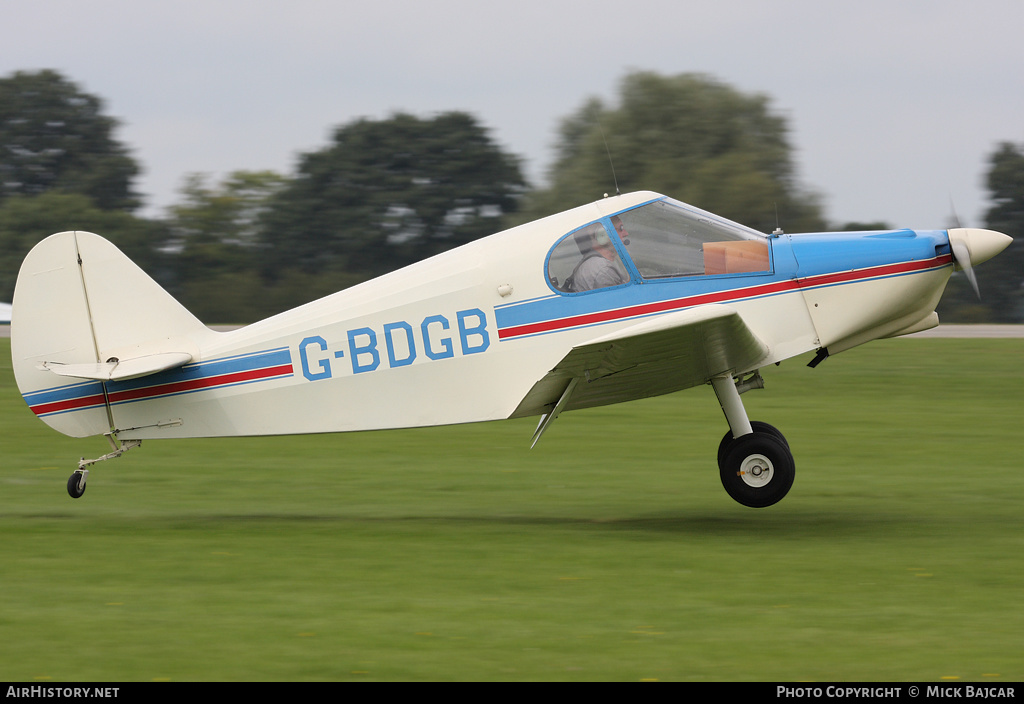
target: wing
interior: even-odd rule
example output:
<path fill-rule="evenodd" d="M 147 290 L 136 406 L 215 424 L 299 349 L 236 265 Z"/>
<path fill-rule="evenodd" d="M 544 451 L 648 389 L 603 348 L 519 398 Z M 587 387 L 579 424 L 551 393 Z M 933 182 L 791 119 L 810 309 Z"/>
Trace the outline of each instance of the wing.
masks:
<path fill-rule="evenodd" d="M 575 347 L 547 374 L 532 387 L 511 417 L 544 414 L 535 441 L 559 412 L 627 401 L 668 393 L 706 383 L 713 377 L 726 373 L 738 374 L 755 369 L 769 354 L 769 347 L 753 333 L 736 310 L 728 305 L 711 304 L 648 319 Z"/>

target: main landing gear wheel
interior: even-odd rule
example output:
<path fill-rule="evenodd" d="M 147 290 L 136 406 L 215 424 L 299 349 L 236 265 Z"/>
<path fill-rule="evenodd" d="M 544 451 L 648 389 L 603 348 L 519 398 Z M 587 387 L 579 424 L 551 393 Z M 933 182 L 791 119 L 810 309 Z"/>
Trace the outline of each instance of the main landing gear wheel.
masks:
<path fill-rule="evenodd" d="M 778 439 L 788 448 L 789 446 L 788 442 L 780 430 L 773 426 L 765 422 L 757 421 L 750 421 L 751 428 L 755 432 L 763 432 L 774 436 Z M 720 467 L 722 466 L 725 456 L 727 450 L 734 438 L 731 430 L 728 430 L 720 443 L 717 456 L 718 463 Z"/>
<path fill-rule="evenodd" d="M 86 488 L 86 477 L 84 473 L 76 471 L 70 477 L 67 483 L 67 491 L 72 498 L 79 498 L 83 495 Z"/>
<path fill-rule="evenodd" d="M 787 494 L 795 479 L 795 461 L 784 439 L 774 433 L 754 430 L 756 432 L 733 439 L 726 445 L 724 455 L 720 461 L 720 477 L 725 490 L 734 500 L 748 507 L 759 508 L 775 504 Z"/>

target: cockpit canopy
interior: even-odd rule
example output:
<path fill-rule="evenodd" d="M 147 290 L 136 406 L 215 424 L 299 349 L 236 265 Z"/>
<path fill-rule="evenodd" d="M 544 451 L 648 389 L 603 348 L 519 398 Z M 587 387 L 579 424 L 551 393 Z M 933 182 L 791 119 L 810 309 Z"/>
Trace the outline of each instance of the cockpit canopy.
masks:
<path fill-rule="evenodd" d="M 728 220 L 668 198 L 662 198 L 583 226 L 563 237 L 550 252 L 547 265 L 548 280 L 555 290 L 565 293 L 576 293 L 628 284 L 635 280 L 645 281 L 681 277 L 739 274 L 771 271 L 771 263 L 767 237 L 761 233 Z"/>

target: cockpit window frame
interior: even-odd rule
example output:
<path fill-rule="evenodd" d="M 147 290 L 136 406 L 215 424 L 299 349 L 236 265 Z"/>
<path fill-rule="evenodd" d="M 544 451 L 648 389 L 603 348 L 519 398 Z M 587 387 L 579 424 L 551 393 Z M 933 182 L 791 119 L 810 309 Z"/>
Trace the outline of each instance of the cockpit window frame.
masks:
<path fill-rule="evenodd" d="M 775 268 L 771 242 L 772 236 L 727 219 L 710 212 L 668 197 L 661 196 L 589 222 L 561 236 L 549 250 L 545 258 L 544 267 L 548 287 L 555 293 L 562 296 L 574 296 L 619 289 L 632 285 L 648 285 L 683 281 L 773 275 Z M 697 239 L 702 249 L 704 244 L 733 241 L 752 241 L 762 243 L 766 251 L 767 268 L 750 271 L 707 273 L 707 267 L 703 266 L 700 272 L 674 274 L 659 276 L 645 276 L 631 254 L 628 246 L 624 244 L 614 221 L 633 212 L 659 203 L 678 209 L 698 223 L 703 223 L 726 236 L 721 239 Z M 552 282 L 551 264 L 553 255 L 571 237 L 599 223 L 603 227 L 615 249 L 619 262 L 628 274 L 628 280 L 620 284 L 583 291 L 564 291 Z"/>

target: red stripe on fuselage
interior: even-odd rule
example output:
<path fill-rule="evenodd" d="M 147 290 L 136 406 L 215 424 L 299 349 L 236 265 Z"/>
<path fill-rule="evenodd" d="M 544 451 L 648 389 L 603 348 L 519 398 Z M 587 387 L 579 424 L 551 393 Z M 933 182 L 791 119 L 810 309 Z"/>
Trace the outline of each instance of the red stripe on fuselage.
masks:
<path fill-rule="evenodd" d="M 88 396 L 30 406 L 31 410 L 38 416 L 53 413 L 82 409 L 94 406 L 102 406 L 105 402 L 103 394 L 93 394 Z"/>
<path fill-rule="evenodd" d="M 616 321 L 635 317 L 639 317 L 697 306 L 767 296 L 797 290 L 852 282 L 872 278 L 884 277 L 920 271 L 947 265 L 953 261 L 951 255 L 942 255 L 932 259 L 877 266 L 864 269 L 818 275 L 757 286 L 723 291 L 621 308 L 509 327 L 498 331 L 500 340 Z"/>
<path fill-rule="evenodd" d="M 261 369 L 242 371 L 210 377 L 194 379 L 111 393 L 108 395 L 112 404 L 145 399 L 159 396 L 177 394 L 220 386 L 236 384 L 293 374 L 292 364 Z"/>
<path fill-rule="evenodd" d="M 293 374 L 293 369 L 291 364 L 260 369 L 243 371 L 203 378 L 181 381 L 110 393 L 108 401 L 112 404 L 148 399 L 159 396 L 176 394 L 266 379 L 281 376 L 289 376 Z M 92 394 L 82 397 L 34 405 L 29 408 L 38 416 L 60 412 L 73 411 L 95 406 L 102 406 L 106 403 L 103 394 Z"/>

